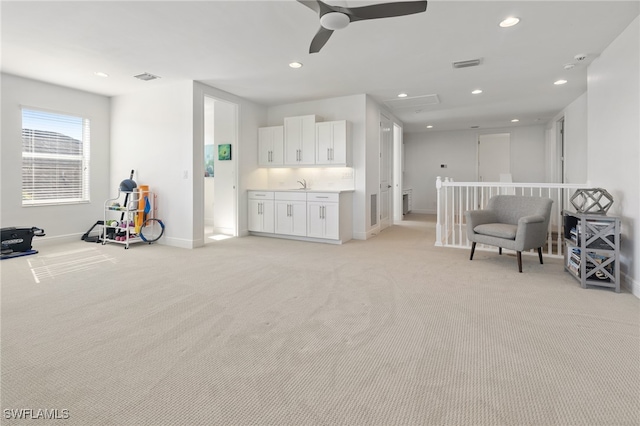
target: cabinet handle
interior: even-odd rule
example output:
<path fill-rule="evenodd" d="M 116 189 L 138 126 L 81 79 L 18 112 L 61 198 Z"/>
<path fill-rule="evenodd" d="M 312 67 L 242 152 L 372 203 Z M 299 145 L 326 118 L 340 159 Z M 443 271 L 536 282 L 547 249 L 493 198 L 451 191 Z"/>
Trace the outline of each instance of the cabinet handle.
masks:
<path fill-rule="evenodd" d="M 316 198 L 323 199 L 327 199 L 330 197 L 326 196 L 316 196 Z"/>
<path fill-rule="evenodd" d="M 327 160 L 331 160 L 330 148 L 327 148 Z"/>
<path fill-rule="evenodd" d="M 325 206 L 321 206 L 322 210 L 322 219 L 325 219 L 326 217 L 326 209 L 325 211 L 326 207 Z"/>

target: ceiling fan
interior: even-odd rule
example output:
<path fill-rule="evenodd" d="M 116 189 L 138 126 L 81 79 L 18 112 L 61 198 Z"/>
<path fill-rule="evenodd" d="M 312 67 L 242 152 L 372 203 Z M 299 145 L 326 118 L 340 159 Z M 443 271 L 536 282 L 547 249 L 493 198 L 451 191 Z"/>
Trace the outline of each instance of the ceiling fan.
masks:
<path fill-rule="evenodd" d="M 402 1 L 378 4 L 353 8 L 329 5 L 320 0 L 296 0 L 300 3 L 311 9 L 319 15 L 321 26 L 311 42 L 309 53 L 318 53 L 326 43 L 334 31 L 344 28 L 351 22 L 373 19 L 403 16 L 422 12 L 426 11 L 427 5 L 427 1 Z"/>

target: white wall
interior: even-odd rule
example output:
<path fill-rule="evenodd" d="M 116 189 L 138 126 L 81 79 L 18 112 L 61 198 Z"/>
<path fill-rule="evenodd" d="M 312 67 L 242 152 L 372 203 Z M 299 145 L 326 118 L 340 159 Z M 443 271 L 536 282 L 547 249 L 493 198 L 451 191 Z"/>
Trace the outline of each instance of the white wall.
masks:
<path fill-rule="evenodd" d="M 112 98 L 111 153 L 111 164 L 110 171 L 112 193 L 116 193 L 121 180 L 128 177 L 131 169 L 135 170 L 134 180 L 140 185 L 149 185 L 151 191 L 157 195 L 157 217 L 163 220 L 166 226 L 164 236 L 158 243 L 187 248 L 194 247 L 194 199 L 193 195 L 194 177 L 193 161 L 194 153 L 193 120 L 193 82 L 186 80 L 175 84 L 153 87 L 146 90 Z M 202 182 L 203 164 L 196 180 Z M 198 142 L 202 151 L 203 139 Z"/>
<path fill-rule="evenodd" d="M 568 106 L 564 111 L 564 152 L 565 156 L 564 167 L 564 179 L 565 183 L 575 183 L 580 184 L 587 183 L 587 94 L 585 93 Z"/>
<path fill-rule="evenodd" d="M 511 171 L 514 182 L 545 182 L 545 127 L 541 125 L 487 130 L 480 132 L 474 130 L 410 133 L 404 135 L 405 149 L 404 187 L 412 189 L 413 212 L 436 214 L 436 195 L 435 182 L 437 176 L 448 177 L 459 182 L 477 181 L 477 142 L 479 134 L 511 133 Z M 443 163 L 447 168 L 440 168 Z"/>
<path fill-rule="evenodd" d="M 109 140 L 110 100 L 106 97 L 11 75 L 1 74 L 2 108 L 2 120 L 0 160 L 1 164 L 1 198 L 0 221 L 2 227 L 28 227 L 37 226 L 45 230 L 47 236 L 33 239 L 34 248 L 47 240 L 52 241 L 68 238 L 78 239 L 98 220 L 103 220 L 104 202 L 109 195 Z M 38 108 L 85 117 L 91 119 L 91 140 L 90 203 L 67 205 L 21 207 L 21 188 L 22 144 L 21 131 L 22 127 L 21 106 Z"/>
<path fill-rule="evenodd" d="M 614 203 L 608 214 L 622 216 L 621 270 L 625 278 L 625 285 L 630 288 L 636 296 L 640 297 L 640 257 L 638 246 L 640 239 L 640 173 L 640 119 L 640 17 L 637 17 L 630 25 L 588 68 L 588 178 L 594 187 L 602 187 L 613 195 Z"/>

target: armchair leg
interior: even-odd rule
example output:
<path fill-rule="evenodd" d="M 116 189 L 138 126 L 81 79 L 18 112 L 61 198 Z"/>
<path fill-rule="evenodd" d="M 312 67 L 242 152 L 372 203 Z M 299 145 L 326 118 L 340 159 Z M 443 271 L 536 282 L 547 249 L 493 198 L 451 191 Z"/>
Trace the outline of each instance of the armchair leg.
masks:
<path fill-rule="evenodd" d="M 522 255 L 521 251 L 517 251 L 517 257 L 519 272 L 522 273 Z"/>
<path fill-rule="evenodd" d="M 499 255 L 502 255 L 502 247 L 499 247 Z"/>
<path fill-rule="evenodd" d="M 541 247 L 538 248 L 538 252 L 540 263 L 541 264 L 543 264 L 543 260 Z"/>
<path fill-rule="evenodd" d="M 474 253 L 476 246 L 476 242 L 473 242 L 472 245 L 471 249 L 470 260 L 474 259 L 473 258 Z"/>

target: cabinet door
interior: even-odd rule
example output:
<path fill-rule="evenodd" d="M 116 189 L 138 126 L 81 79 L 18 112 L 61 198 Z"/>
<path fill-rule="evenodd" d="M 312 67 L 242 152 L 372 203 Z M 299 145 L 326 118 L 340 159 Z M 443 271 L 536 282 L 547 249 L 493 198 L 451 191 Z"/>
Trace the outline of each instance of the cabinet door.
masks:
<path fill-rule="evenodd" d="M 331 150 L 333 147 L 333 135 L 332 122 L 325 122 L 321 123 L 316 123 L 316 164 L 331 164 Z"/>
<path fill-rule="evenodd" d="M 288 117 L 284 119 L 284 156 L 285 164 L 292 165 L 297 165 L 300 161 L 300 154 L 302 134 L 302 120 L 298 117 Z"/>
<path fill-rule="evenodd" d="M 323 216 L 325 224 L 324 231 L 324 238 L 331 239 L 339 239 L 339 203 L 326 203 L 324 206 Z"/>
<path fill-rule="evenodd" d="M 302 201 L 275 201 L 275 233 L 279 234 L 303 236 L 307 235 L 306 215 L 307 209 L 306 202 Z"/>
<path fill-rule="evenodd" d="M 331 154 L 331 163 L 337 165 L 349 165 L 347 151 L 348 147 L 347 138 L 347 128 L 346 121 L 338 121 L 332 123 L 332 130 L 333 144 Z"/>
<path fill-rule="evenodd" d="M 283 154 L 284 150 L 284 133 L 283 126 L 274 126 L 272 127 L 259 128 L 258 153 L 258 159 L 259 165 L 264 167 L 277 166 L 282 166 L 284 158 Z"/>
<path fill-rule="evenodd" d="M 248 230 L 257 232 L 274 233 L 274 204 L 272 200 L 259 200 L 249 199 L 248 226 Z"/>
<path fill-rule="evenodd" d="M 316 123 L 316 164 L 347 165 L 347 137 L 346 120 L 328 122 Z"/>
<path fill-rule="evenodd" d="M 325 225 L 324 221 L 322 217 L 323 207 L 323 203 L 309 202 L 307 204 L 307 236 L 319 238 L 323 238 L 325 233 L 324 229 Z"/>
<path fill-rule="evenodd" d="M 248 202 L 248 231 L 262 232 L 262 225 L 261 206 L 262 200 L 253 200 L 249 199 Z"/>
<path fill-rule="evenodd" d="M 290 215 L 290 209 L 288 201 L 275 201 L 275 206 L 274 211 L 275 217 L 274 226 L 274 232 L 277 234 L 284 234 L 289 235 L 292 231 L 292 221 Z"/>
<path fill-rule="evenodd" d="M 315 163 L 315 140 L 316 130 L 315 126 L 316 116 L 311 114 L 310 116 L 288 117 L 284 118 L 284 160 L 286 165 L 306 165 Z"/>
<path fill-rule="evenodd" d="M 338 203 L 329 203 L 309 202 L 307 206 L 308 213 L 307 218 L 307 224 L 308 236 L 312 237 L 330 239 L 339 239 L 339 212 Z"/>
<path fill-rule="evenodd" d="M 274 202 L 271 200 L 263 200 L 262 210 L 263 222 L 262 221 L 263 230 L 262 232 L 270 233 L 274 233 Z"/>
<path fill-rule="evenodd" d="M 316 145 L 315 141 L 316 133 L 316 127 L 315 116 L 304 116 L 302 119 L 302 135 L 300 163 L 306 165 L 311 164 L 315 164 L 315 151 Z"/>
<path fill-rule="evenodd" d="M 305 202 L 295 201 L 297 202 L 291 202 L 292 220 L 292 235 L 305 236 L 307 235 L 307 203 Z"/>

